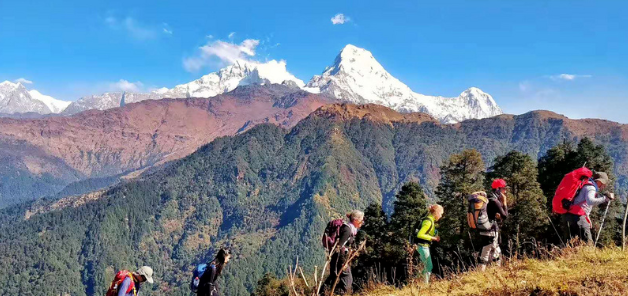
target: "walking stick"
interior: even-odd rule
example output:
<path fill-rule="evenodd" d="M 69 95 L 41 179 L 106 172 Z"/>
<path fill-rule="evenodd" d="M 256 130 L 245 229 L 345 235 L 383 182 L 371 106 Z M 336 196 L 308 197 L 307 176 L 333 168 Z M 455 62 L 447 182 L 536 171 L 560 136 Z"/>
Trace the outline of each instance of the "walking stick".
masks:
<path fill-rule="evenodd" d="M 610 205 L 612 201 L 613 200 L 609 200 L 609 201 L 607 204 L 606 211 L 605 209 L 604 215 L 602 219 L 600 227 L 598 231 L 598 233 L 595 240 L 595 244 L 593 245 L 597 246 L 597 243 L 603 227 L 605 219 L 607 215 Z"/>
<path fill-rule="evenodd" d="M 625 243 L 626 235 L 626 223 L 628 216 L 628 196 L 626 199 L 626 208 L 624 214 L 623 224 L 622 231 L 622 251 L 626 250 L 625 249 L 626 241 Z"/>

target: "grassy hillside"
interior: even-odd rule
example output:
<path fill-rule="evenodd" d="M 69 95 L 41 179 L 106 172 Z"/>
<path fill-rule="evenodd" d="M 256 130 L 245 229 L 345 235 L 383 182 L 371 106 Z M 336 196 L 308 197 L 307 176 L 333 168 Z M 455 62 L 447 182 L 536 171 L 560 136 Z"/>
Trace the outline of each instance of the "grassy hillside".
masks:
<path fill-rule="evenodd" d="M 414 284 L 400 290 L 389 287 L 382 287 L 365 293 L 365 295 L 380 296 L 440 295 L 598 295 L 628 295 L 628 253 L 623 252 L 619 249 L 606 249 L 602 250 L 585 247 L 587 248 L 570 248 L 556 252 L 548 259 L 533 259 L 511 260 L 506 262 L 503 267 L 488 268 L 486 273 L 475 271 L 454 275 L 442 280 L 433 281 L 429 286 L 422 284 Z"/>

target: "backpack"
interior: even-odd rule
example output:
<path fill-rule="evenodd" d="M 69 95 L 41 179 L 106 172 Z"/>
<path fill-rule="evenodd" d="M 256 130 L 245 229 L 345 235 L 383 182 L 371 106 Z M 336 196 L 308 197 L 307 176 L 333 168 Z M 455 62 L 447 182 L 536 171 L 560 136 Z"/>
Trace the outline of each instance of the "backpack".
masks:
<path fill-rule="evenodd" d="M 481 231 L 490 231 L 492 228 L 492 224 L 488 217 L 487 209 L 488 201 L 487 196 L 485 192 L 476 192 L 467 196 L 468 202 L 467 220 L 468 224 L 471 229 L 477 229 Z"/>
<path fill-rule="evenodd" d="M 578 215 L 585 215 L 584 210 L 579 206 L 573 204 L 573 201 L 580 191 L 584 186 L 593 184 L 594 183 L 590 180 L 593 174 L 592 171 L 585 167 L 582 167 L 571 172 L 565 175 L 561 181 L 556 191 L 552 201 L 552 209 L 554 213 L 560 214 L 564 214 L 568 212 L 572 212 Z"/>
<path fill-rule="evenodd" d="M 106 296 L 117 296 L 119 287 L 121 286 L 123 282 L 127 277 L 131 277 L 131 282 L 128 288 L 125 292 L 127 294 L 132 291 L 134 295 L 137 295 L 137 291 L 135 287 L 135 283 L 132 277 L 132 273 L 130 271 L 126 270 L 120 270 L 115 276 L 111 283 L 110 288 L 106 291 Z"/>
<path fill-rule="evenodd" d="M 334 244 L 339 236 L 340 229 L 344 224 L 343 219 L 337 219 L 329 222 L 326 227 L 323 234 L 322 239 L 322 244 L 325 249 L 329 252 L 333 251 Z"/>
<path fill-rule="evenodd" d="M 200 279 L 206 270 L 207 268 L 207 264 L 199 264 L 193 271 L 193 273 L 192 280 L 190 284 L 190 288 L 193 293 L 197 293 L 199 287 L 200 281 Z"/>

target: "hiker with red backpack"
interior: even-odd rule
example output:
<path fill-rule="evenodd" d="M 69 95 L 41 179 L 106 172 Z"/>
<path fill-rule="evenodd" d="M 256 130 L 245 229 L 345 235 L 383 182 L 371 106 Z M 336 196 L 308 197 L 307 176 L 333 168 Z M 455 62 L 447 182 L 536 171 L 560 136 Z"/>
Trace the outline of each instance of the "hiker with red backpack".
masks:
<path fill-rule="evenodd" d="M 482 248 L 480 256 L 480 270 L 485 271 L 487 264 L 491 262 L 495 262 L 499 265 L 501 261 L 501 250 L 499 245 L 500 237 L 499 224 L 497 223 L 504 220 L 508 217 L 507 196 L 507 184 L 505 180 L 501 179 L 495 179 L 491 185 L 493 191 L 488 197 L 488 202 L 486 206 L 486 213 L 492 228 L 488 231 L 479 232 L 482 239 Z"/>
<path fill-rule="evenodd" d="M 428 284 L 433 267 L 430 248 L 432 242 L 440 242 L 440 238 L 437 234 L 435 222 L 441 219 L 444 213 L 443 207 L 437 204 L 436 204 L 429 207 L 429 214 L 422 222 L 417 235 L 418 250 L 421 262 L 423 263 L 424 268 L 422 274 L 424 277 L 424 282 Z"/>
<path fill-rule="evenodd" d="M 330 273 L 325 282 L 325 286 L 327 290 L 331 289 L 337 277 L 338 281 L 335 291 L 332 295 L 338 294 L 342 295 L 351 293 L 353 280 L 350 266 L 343 267 L 347 261 L 349 255 L 349 251 L 353 243 L 358 230 L 363 225 L 364 213 L 358 210 L 354 210 L 346 215 L 349 221 L 348 223 L 340 219 L 334 220 L 329 222 L 325 230 L 323 237 L 323 245 L 327 251 L 332 253 L 330 265 Z"/>
<path fill-rule="evenodd" d="M 142 266 L 135 272 L 131 272 L 127 270 L 122 270 L 117 273 L 114 278 L 105 296 L 137 296 L 142 283 L 147 282 L 152 284 L 154 282 L 153 277 L 153 271 L 151 267 L 147 266 Z"/>
<path fill-rule="evenodd" d="M 196 293 L 201 296 L 219 296 L 219 290 L 216 281 L 221 274 L 226 264 L 230 261 L 231 255 L 229 249 L 225 248 L 221 248 L 218 252 L 216 256 L 213 261 L 204 267 L 200 275 L 196 274 L 196 277 L 193 281 L 193 285 L 196 281 L 198 283 L 196 287 L 191 289 Z M 198 278 L 198 281 L 195 280 Z"/>
<path fill-rule="evenodd" d="M 552 204 L 554 213 L 562 214 L 561 221 L 563 225 L 564 235 L 567 241 L 576 237 L 588 244 L 593 244 L 593 238 L 591 232 L 591 225 L 590 214 L 594 206 L 609 202 L 614 199 L 614 194 L 602 195 L 601 191 L 605 189 L 609 182 L 608 175 L 604 172 L 596 172 L 595 174 L 587 168 L 583 167 L 569 173 L 563 178 L 556 191 Z"/>

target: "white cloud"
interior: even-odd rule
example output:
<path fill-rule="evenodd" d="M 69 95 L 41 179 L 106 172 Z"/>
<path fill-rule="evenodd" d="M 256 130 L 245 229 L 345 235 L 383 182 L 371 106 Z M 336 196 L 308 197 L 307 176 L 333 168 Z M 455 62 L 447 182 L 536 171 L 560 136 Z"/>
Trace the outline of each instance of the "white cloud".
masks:
<path fill-rule="evenodd" d="M 204 67 L 216 62 L 221 66 L 232 64 L 238 60 L 246 60 L 256 55 L 255 50 L 259 44 L 259 40 L 251 39 L 246 39 L 239 45 L 231 42 L 221 41 L 223 40 L 210 41 L 205 45 L 200 48 L 199 52 L 196 56 L 188 57 L 183 60 L 183 65 L 186 70 L 190 72 L 194 72 L 199 70 Z"/>
<path fill-rule="evenodd" d="M 33 84 L 33 82 L 24 78 L 19 78 L 13 81 L 17 83 L 28 84 Z"/>
<path fill-rule="evenodd" d="M 136 92 L 140 92 L 144 89 L 144 84 L 138 81 L 136 82 L 130 82 L 126 80 L 122 79 L 121 78 L 118 82 L 109 83 L 108 90 L 111 91 L 119 91 Z"/>
<path fill-rule="evenodd" d="M 342 24 L 346 23 L 351 21 L 351 19 L 343 14 L 341 13 L 337 13 L 333 18 L 332 16 L 331 21 L 333 25 Z"/>
<path fill-rule="evenodd" d="M 105 23 L 112 29 L 117 30 L 122 30 L 126 31 L 129 35 L 138 40 L 146 40 L 153 39 L 157 37 L 157 30 L 154 28 L 145 25 L 130 17 L 125 17 L 127 18 L 121 20 L 116 18 L 112 16 L 110 16 L 105 19 Z"/>
<path fill-rule="evenodd" d="M 560 81 L 558 80 L 568 81 L 572 81 L 579 78 L 590 78 L 593 76 L 591 75 L 585 75 L 567 74 L 561 74 L 557 75 L 550 75 L 549 78 L 553 80 Z"/>
<path fill-rule="evenodd" d="M 233 39 L 234 35 L 235 37 L 235 32 L 231 32 L 228 36 L 229 39 Z"/>
<path fill-rule="evenodd" d="M 206 35 L 206 38 L 211 39 L 215 38 L 214 37 L 214 36 L 210 34 L 211 35 Z"/>

